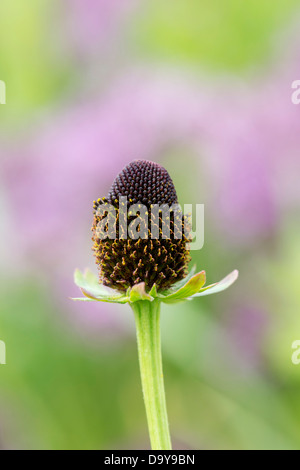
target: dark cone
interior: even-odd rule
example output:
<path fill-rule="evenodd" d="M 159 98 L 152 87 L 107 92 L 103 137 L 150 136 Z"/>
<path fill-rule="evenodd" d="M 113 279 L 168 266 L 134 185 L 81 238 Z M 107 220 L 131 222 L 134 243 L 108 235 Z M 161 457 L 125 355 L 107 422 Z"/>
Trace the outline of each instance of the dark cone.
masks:
<path fill-rule="evenodd" d="M 155 163 L 148 161 L 141 161 L 137 160 L 126 166 L 118 175 L 112 185 L 107 198 L 110 203 L 114 203 L 121 196 L 127 196 L 127 198 L 132 204 L 139 203 L 146 205 L 150 209 L 150 204 L 161 204 L 165 203 L 171 205 L 178 202 L 175 188 L 173 182 L 166 169 Z"/>
<path fill-rule="evenodd" d="M 151 239 L 151 204 L 166 204 L 170 207 L 178 202 L 174 185 L 167 171 L 162 167 L 155 163 L 147 161 L 134 161 L 125 167 L 116 178 L 109 192 L 108 197 L 94 201 L 94 219 L 92 228 L 94 244 L 93 248 L 97 263 L 100 269 L 100 281 L 105 285 L 121 291 L 141 282 L 145 282 L 146 289 L 150 290 L 155 283 L 158 290 L 165 290 L 186 276 L 190 257 L 186 245 L 189 241 L 184 234 L 184 220 L 181 216 L 178 223 L 178 213 L 171 211 L 169 219 L 164 220 L 162 214 L 155 220 L 153 211 L 154 222 L 159 229 L 159 239 Z M 129 238 L 120 240 L 121 230 L 119 223 L 120 210 L 119 201 L 120 196 L 126 196 L 128 201 L 128 207 L 133 204 L 141 203 L 148 208 L 148 227 L 139 227 L 140 232 L 148 234 L 148 239 L 140 238 L 136 240 Z M 116 209 L 116 239 L 109 239 L 101 240 L 97 232 L 97 227 L 103 218 L 96 210 L 101 206 L 108 203 Z M 162 233 L 166 223 L 170 226 L 170 234 L 168 239 L 162 238 Z M 179 226 L 183 234 L 181 239 L 176 238 Z M 127 221 L 127 226 L 137 218 L 128 216 Z"/>

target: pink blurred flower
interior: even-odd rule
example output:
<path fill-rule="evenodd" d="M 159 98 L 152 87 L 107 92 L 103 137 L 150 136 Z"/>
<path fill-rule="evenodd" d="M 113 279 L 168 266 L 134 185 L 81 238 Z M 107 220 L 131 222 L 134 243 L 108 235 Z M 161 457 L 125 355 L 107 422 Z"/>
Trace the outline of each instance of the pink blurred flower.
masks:
<path fill-rule="evenodd" d="M 67 0 L 65 7 L 65 12 L 64 23 L 67 34 L 79 53 L 95 52 L 101 47 L 105 47 L 107 40 L 118 33 L 119 28 L 124 21 L 135 1 L 136 0 Z"/>
<path fill-rule="evenodd" d="M 239 373 L 249 377 L 249 373 L 259 370 L 263 371 L 264 366 L 263 357 L 262 344 L 269 327 L 269 316 L 259 308 L 253 305 L 247 306 L 249 307 L 242 306 L 234 312 L 230 319 L 230 322 L 226 326 L 228 341 L 231 346 L 231 350 L 232 354 L 230 358 L 230 363 L 235 365 L 239 369 Z"/>

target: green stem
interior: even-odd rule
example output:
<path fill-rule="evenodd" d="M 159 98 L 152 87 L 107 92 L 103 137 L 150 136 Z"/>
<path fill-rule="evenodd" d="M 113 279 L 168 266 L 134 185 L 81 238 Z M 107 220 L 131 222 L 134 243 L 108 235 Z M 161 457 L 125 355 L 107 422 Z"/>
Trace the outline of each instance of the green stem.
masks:
<path fill-rule="evenodd" d="M 172 450 L 171 444 L 167 414 L 164 386 L 162 367 L 160 329 L 160 301 L 155 299 L 151 302 L 147 300 L 138 301 L 131 304 L 135 317 L 140 368 L 143 392 L 151 444 L 153 450 Z"/>

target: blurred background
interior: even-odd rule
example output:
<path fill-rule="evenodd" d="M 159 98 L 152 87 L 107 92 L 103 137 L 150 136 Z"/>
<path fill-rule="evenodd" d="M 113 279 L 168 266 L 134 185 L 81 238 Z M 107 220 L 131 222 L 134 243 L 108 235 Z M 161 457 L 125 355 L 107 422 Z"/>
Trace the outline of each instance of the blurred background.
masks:
<path fill-rule="evenodd" d="M 246 5 L 238 0 L 206 2 L 202 0 L 30 0 L 0 0 L 0 77 L 7 85 L 6 105 L 0 105 L 0 339 L 6 342 L 7 365 L 0 365 L 0 449 L 130 449 L 149 448 L 138 366 L 133 316 L 128 306 L 74 303 L 69 298 L 79 294 L 73 283 L 73 269 L 89 267 L 96 273 L 91 248 L 92 201 L 106 195 L 115 176 L 131 159 L 151 159 L 166 167 L 174 180 L 181 203 L 205 203 L 205 247 L 192 255 L 199 270 L 206 269 L 209 284 L 219 280 L 236 267 L 241 272 L 238 282 L 225 293 L 162 309 L 162 325 L 164 368 L 171 432 L 176 449 L 300 449 L 300 366 L 291 364 L 292 342 L 300 338 L 299 237 L 300 107 L 291 103 L 291 82 L 300 79 L 300 12 L 298 0 L 253 0 Z"/>

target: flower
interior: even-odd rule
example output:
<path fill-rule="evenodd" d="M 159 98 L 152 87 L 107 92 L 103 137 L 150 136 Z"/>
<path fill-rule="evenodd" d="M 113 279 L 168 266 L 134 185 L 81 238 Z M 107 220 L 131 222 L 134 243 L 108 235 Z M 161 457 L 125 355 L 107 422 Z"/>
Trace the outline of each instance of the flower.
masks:
<path fill-rule="evenodd" d="M 182 235 L 176 232 L 175 212 L 169 209 L 178 204 L 176 191 L 173 182 L 165 169 L 156 163 L 144 161 L 135 161 L 126 166 L 116 178 L 109 193 L 108 197 L 94 201 L 94 216 L 93 229 L 94 252 L 100 271 L 100 278 L 105 285 L 123 291 L 143 281 L 147 289 L 151 289 L 154 284 L 159 290 L 168 288 L 176 281 L 185 277 L 187 273 L 187 267 L 190 260 L 189 251 L 186 247 L 188 240 L 183 232 L 184 222 L 181 217 L 179 221 Z M 140 214 L 142 209 L 141 204 L 144 204 L 145 219 L 139 216 L 138 220 L 139 224 L 137 236 L 127 239 L 127 225 L 131 226 L 131 217 L 129 212 L 125 224 L 125 233 L 121 234 L 121 213 L 122 207 L 119 202 L 122 197 L 126 197 L 132 205 L 136 204 Z M 108 203 L 116 207 L 118 227 L 115 239 L 100 239 L 98 232 L 98 226 L 105 217 L 98 214 L 98 209 L 104 208 Z M 168 208 L 167 222 L 160 211 L 155 216 L 154 205 L 164 206 Z M 163 231 L 168 221 L 169 237 L 165 239 Z M 151 232 L 153 223 L 158 231 L 156 240 Z"/>
<path fill-rule="evenodd" d="M 167 171 L 158 164 L 140 159 L 127 165 L 116 178 L 107 197 L 94 201 L 94 222 L 92 226 L 95 256 L 100 269 L 100 281 L 88 270 L 83 274 L 77 269 L 75 273 L 75 282 L 80 288 L 85 297 L 72 300 L 99 301 L 124 304 L 129 302 L 135 317 L 139 360 L 143 393 L 152 450 L 172 450 L 169 428 L 163 378 L 160 338 L 160 307 L 162 302 L 173 303 L 221 291 L 229 287 L 238 278 L 238 271 L 233 272 L 219 283 L 205 287 L 206 277 L 205 271 L 194 274 L 195 268 L 186 276 L 187 267 L 190 260 L 188 246 L 189 237 L 185 235 L 180 238 L 176 236 L 175 225 L 179 219 L 181 230 L 185 224 L 186 216 L 179 217 L 173 207 L 177 202 L 177 194 L 173 183 Z M 122 227 L 121 218 L 123 198 L 128 199 L 137 206 L 139 223 L 136 231 L 137 237 L 133 237 L 129 240 L 133 204 L 125 216 L 125 228 Z M 157 206 L 162 209 L 154 220 L 154 225 L 158 230 L 153 238 L 152 224 L 150 233 L 148 226 L 149 219 L 153 222 L 153 213 Z M 163 220 L 163 206 L 169 207 L 169 220 Z M 119 230 L 112 233 L 109 226 L 112 219 Z M 168 223 L 170 236 L 167 238 L 164 225 Z M 144 208 L 145 218 L 140 218 Z"/>
<path fill-rule="evenodd" d="M 153 300 L 157 298 L 166 303 L 171 303 L 224 290 L 238 278 L 238 272 L 234 271 L 221 282 L 205 287 L 206 277 L 205 270 L 195 274 L 194 269 L 187 275 L 190 258 L 188 246 L 190 226 L 183 232 L 187 218 L 173 211 L 173 204 L 178 205 L 176 190 L 168 172 L 158 164 L 143 160 L 137 160 L 127 165 L 115 179 L 107 197 L 94 201 L 94 219 L 92 229 L 93 248 L 97 264 L 100 270 L 100 283 L 89 270 L 82 274 L 78 269 L 75 274 L 75 282 L 81 289 L 86 298 L 74 300 L 92 300 L 116 303 L 135 302 L 139 300 Z M 128 197 L 131 204 L 136 204 L 139 214 L 137 237 L 126 238 L 132 222 L 132 212 L 125 213 L 125 231 L 122 227 L 121 219 L 123 199 Z M 155 204 L 170 208 L 168 221 L 169 227 L 169 237 L 165 237 L 164 226 L 167 222 L 160 211 L 157 218 L 153 217 Z M 108 233 L 109 225 L 113 221 L 118 227 L 111 237 Z M 153 237 L 152 223 L 158 228 L 157 237 Z M 143 202 L 146 216 L 144 220 L 140 217 Z M 177 220 L 179 220 L 182 237 L 175 231 L 178 227 Z M 109 207 L 113 209 L 114 215 L 110 212 Z M 148 225 L 151 221 L 151 231 Z"/>

